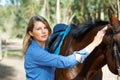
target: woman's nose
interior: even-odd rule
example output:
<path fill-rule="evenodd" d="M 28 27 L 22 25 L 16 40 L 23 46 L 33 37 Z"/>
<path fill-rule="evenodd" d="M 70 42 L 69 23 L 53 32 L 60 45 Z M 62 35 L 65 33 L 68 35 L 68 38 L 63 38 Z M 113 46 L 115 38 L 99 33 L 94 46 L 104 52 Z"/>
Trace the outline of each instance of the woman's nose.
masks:
<path fill-rule="evenodd" d="M 47 31 L 44 29 L 42 29 L 42 33 L 45 33 Z"/>

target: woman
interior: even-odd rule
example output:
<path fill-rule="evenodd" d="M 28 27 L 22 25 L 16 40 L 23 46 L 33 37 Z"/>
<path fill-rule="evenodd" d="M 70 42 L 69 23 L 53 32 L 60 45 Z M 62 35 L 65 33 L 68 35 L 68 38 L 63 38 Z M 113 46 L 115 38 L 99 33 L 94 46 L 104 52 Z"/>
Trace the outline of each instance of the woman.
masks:
<path fill-rule="evenodd" d="M 46 41 L 47 41 L 48 37 L 51 33 L 51 31 L 50 27 L 48 23 L 43 17 L 39 16 L 33 16 L 30 20 L 27 28 L 26 33 L 23 44 L 23 52 L 25 56 L 25 60 L 24 65 L 26 73 L 26 80 L 54 80 L 55 68 L 66 68 L 71 67 L 79 63 L 82 63 L 87 56 L 93 51 L 93 49 L 101 43 L 104 35 L 105 35 L 105 31 L 107 30 L 107 27 L 103 28 L 102 30 L 98 32 L 93 41 L 88 46 L 83 49 L 79 51 L 75 51 L 72 55 L 66 57 L 59 55 L 50 54 L 49 52 L 44 49 Z"/>

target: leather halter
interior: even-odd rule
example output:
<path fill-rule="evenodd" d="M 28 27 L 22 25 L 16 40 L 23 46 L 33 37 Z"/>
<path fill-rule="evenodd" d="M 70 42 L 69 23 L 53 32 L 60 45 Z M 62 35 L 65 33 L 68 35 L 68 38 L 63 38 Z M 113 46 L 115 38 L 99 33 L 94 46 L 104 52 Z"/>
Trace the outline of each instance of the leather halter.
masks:
<path fill-rule="evenodd" d="M 113 51 L 115 60 L 115 64 L 117 68 L 118 72 L 118 77 L 117 79 L 120 80 L 118 78 L 120 78 L 120 53 L 118 49 L 117 43 L 113 40 Z M 120 31 L 114 31 L 113 34 L 113 36 L 116 34 L 120 33 Z"/>
<path fill-rule="evenodd" d="M 120 76 L 120 62 L 119 64 L 120 60 L 119 62 L 120 56 L 120 55 L 116 42 L 113 42 L 113 48 L 115 61 L 116 66 L 118 71 L 118 75 Z"/>

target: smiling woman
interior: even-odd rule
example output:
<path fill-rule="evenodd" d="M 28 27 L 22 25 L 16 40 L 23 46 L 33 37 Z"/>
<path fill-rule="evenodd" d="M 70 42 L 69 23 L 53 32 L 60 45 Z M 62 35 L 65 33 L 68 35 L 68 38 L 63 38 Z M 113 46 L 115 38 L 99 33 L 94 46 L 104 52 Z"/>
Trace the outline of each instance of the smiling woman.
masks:
<path fill-rule="evenodd" d="M 45 23 L 39 22 L 41 21 L 37 21 L 34 23 L 34 27 L 32 31 L 29 31 L 30 37 L 31 35 L 33 39 L 34 38 L 35 41 L 43 47 L 45 46 L 45 43 L 48 37 L 48 32 L 49 34 L 48 29 L 44 24 Z"/>
<path fill-rule="evenodd" d="M 26 79 L 29 80 L 54 80 L 55 73 L 55 69 L 58 68 L 67 68 L 72 67 L 80 63 L 82 63 L 95 47 L 96 47 L 100 44 L 102 40 L 104 35 L 107 28 L 108 27 L 103 28 L 102 30 L 98 32 L 94 39 L 89 45 L 82 49 L 74 52 L 70 55 L 66 57 L 65 56 L 57 55 L 53 54 L 49 52 L 45 49 L 45 45 L 49 35 L 51 34 L 51 29 L 48 23 L 43 17 L 39 16 L 33 16 L 30 20 L 27 28 L 26 33 L 23 44 L 23 52 L 25 56 L 25 62 L 24 62 L 26 74 Z"/>

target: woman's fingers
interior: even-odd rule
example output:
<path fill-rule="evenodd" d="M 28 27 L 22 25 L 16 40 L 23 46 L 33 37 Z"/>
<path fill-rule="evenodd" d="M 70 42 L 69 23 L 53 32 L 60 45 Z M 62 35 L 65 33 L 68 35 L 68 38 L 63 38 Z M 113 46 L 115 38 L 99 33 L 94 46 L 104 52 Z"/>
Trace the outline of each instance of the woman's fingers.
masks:
<path fill-rule="evenodd" d="M 106 32 L 107 28 L 107 26 L 104 27 L 104 28 L 99 31 L 98 32 L 94 39 L 95 43 L 98 45 L 101 43 Z"/>

